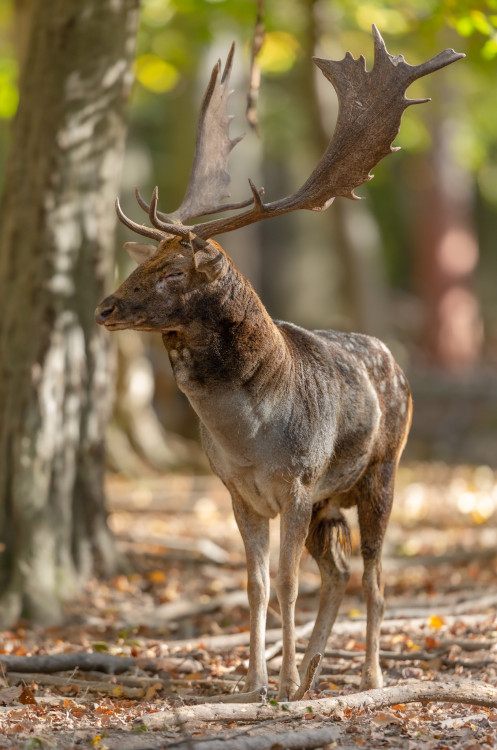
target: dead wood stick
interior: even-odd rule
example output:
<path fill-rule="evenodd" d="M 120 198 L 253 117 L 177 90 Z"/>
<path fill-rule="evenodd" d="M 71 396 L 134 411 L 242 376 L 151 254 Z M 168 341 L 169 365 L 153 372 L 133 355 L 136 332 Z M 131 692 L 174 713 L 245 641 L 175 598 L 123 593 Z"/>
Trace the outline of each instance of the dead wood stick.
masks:
<path fill-rule="evenodd" d="M 128 678 L 120 676 L 115 682 L 110 682 L 98 680 L 76 678 L 71 675 L 60 676 L 52 674 L 40 673 L 8 672 L 7 677 L 9 685 L 16 685 L 20 683 L 35 683 L 39 685 L 63 688 L 71 686 L 92 692 L 116 693 L 116 689 L 121 689 L 129 697 L 138 696 L 150 686 L 160 684 L 162 689 L 170 689 L 173 681 L 169 680 L 161 680 L 157 678 Z"/>
<path fill-rule="evenodd" d="M 441 616 L 454 616 L 471 614 L 478 610 L 489 610 L 494 609 L 497 604 L 497 594 L 495 593 L 468 599 L 448 605 L 439 605 L 430 601 L 424 605 L 407 607 L 403 606 L 395 607 L 387 607 L 386 614 L 386 618 L 391 617 L 395 617 L 418 618 L 424 616 L 427 618 L 434 614 Z"/>
<path fill-rule="evenodd" d="M 379 655 L 380 659 L 395 661 L 414 661 L 429 662 L 440 659 L 441 664 L 448 667 L 463 666 L 467 668 L 483 668 L 492 665 L 497 666 L 497 654 L 495 658 L 467 660 L 463 659 L 453 659 L 443 655 L 447 652 L 445 649 L 431 652 L 420 652 L 405 653 L 380 651 Z M 364 656 L 364 652 L 341 651 L 325 651 L 324 656 L 352 660 L 357 659 L 362 662 Z"/>
<path fill-rule="evenodd" d="M 97 652 L 92 653 L 82 652 L 48 655 L 23 656 L 0 654 L 0 662 L 8 672 L 33 673 L 52 673 L 78 669 L 84 671 L 99 671 L 108 674 L 119 674 L 131 669 L 139 669 L 152 672 L 163 671 L 186 672 L 195 672 L 203 670 L 203 665 L 190 657 L 161 657 L 156 659 L 121 656 Z"/>
<path fill-rule="evenodd" d="M 267 688 L 263 687 L 249 692 L 231 693 L 229 695 L 205 696 L 192 697 L 188 695 L 188 700 L 193 700 L 197 705 L 209 703 L 263 703 L 267 703 Z"/>
<path fill-rule="evenodd" d="M 488 639 L 484 641 L 479 640 L 461 639 L 441 639 L 439 647 L 449 650 L 453 646 L 457 646 L 464 651 L 475 651 L 491 649 L 496 645 L 496 641 L 492 639 Z"/>
<path fill-rule="evenodd" d="M 227 565 L 230 561 L 234 563 L 232 567 L 239 567 L 239 561 L 232 561 L 229 553 L 219 545 L 207 539 L 192 539 L 185 537 L 180 540 L 172 535 L 163 535 L 159 536 L 141 535 L 136 530 L 131 533 L 118 535 L 118 540 L 131 544 L 140 544 L 163 547 L 173 552 L 182 553 L 191 559 L 192 555 L 196 555 L 206 561 L 219 565 Z"/>
<path fill-rule="evenodd" d="M 206 614 L 220 609 L 227 608 L 231 609 L 240 606 L 248 606 L 247 601 L 247 595 L 246 591 L 237 589 L 215 597 L 206 602 L 179 600 L 179 601 L 168 603 L 156 607 L 153 613 L 149 619 L 149 623 L 162 625 L 168 622 L 194 617 L 201 614 Z"/>
<path fill-rule="evenodd" d="M 340 729 L 336 726 L 330 726 L 323 728 L 308 729 L 300 731 L 295 728 L 293 732 L 278 733 L 263 733 L 253 737 L 229 736 L 213 739 L 202 739 L 202 744 L 197 746 L 203 750 L 251 750 L 266 750 L 272 747 L 280 747 L 286 750 L 310 750 L 327 746 L 340 738 Z M 174 743 L 174 750 L 192 750 L 197 744 L 194 738 Z M 172 748 L 173 744 L 168 746 Z"/>
<path fill-rule="evenodd" d="M 304 697 L 308 690 L 310 690 L 321 665 L 322 657 L 321 652 L 314 655 L 309 663 L 305 676 L 301 684 L 294 694 L 292 701 L 299 701 Z"/>
<path fill-rule="evenodd" d="M 182 739 L 168 744 L 168 750 L 192 750 L 196 745 L 201 746 L 203 750 L 204 743 L 219 742 L 219 750 L 228 750 L 228 747 L 237 750 L 242 750 L 246 747 L 242 739 L 246 738 L 250 741 L 256 740 L 259 742 L 254 747 L 264 750 L 276 743 L 277 735 L 269 735 L 270 744 L 262 744 L 261 740 L 268 737 L 267 733 L 259 734 L 256 738 L 248 736 L 254 731 L 260 732 L 260 730 L 268 726 L 273 726 L 282 722 L 281 718 L 277 718 L 258 723 L 255 727 L 251 727 L 235 734 L 231 731 L 227 734 L 218 733 L 215 740 L 212 738 L 202 738 L 198 739 L 191 736 L 186 737 L 184 731 Z M 286 718 L 285 725 L 288 726 L 299 721 L 304 717 L 306 712 L 293 714 L 291 717 Z M 282 733 L 277 736 L 285 737 L 288 735 Z M 299 747 L 292 744 L 291 747 Z"/>
<path fill-rule="evenodd" d="M 193 648 L 201 648 L 218 652 L 227 652 L 236 647 L 249 644 L 250 633 L 246 631 L 237 633 L 211 636 L 206 634 L 195 638 L 166 641 L 167 645 L 172 649 L 188 647 Z M 398 630 L 404 632 L 420 626 L 426 626 L 427 616 L 421 617 L 418 612 L 415 618 L 389 618 L 387 611 L 381 627 L 382 632 L 389 632 L 393 630 Z M 341 618 L 334 624 L 332 635 L 342 635 L 353 636 L 365 632 L 366 623 L 365 619 L 351 618 Z M 479 625 L 489 619 L 489 613 L 472 615 L 444 616 L 445 624 L 449 627 L 457 622 L 471 627 Z M 312 631 L 314 619 L 296 629 L 296 638 L 303 639 L 309 636 Z M 275 644 L 281 640 L 281 629 L 275 628 L 266 631 L 266 644 Z M 428 615 L 437 614 L 431 610 Z"/>
<path fill-rule="evenodd" d="M 449 649 L 435 649 L 430 652 L 419 651 L 407 652 L 381 651 L 379 653 L 380 659 L 399 661 L 429 661 L 436 658 L 442 657 Z M 340 650 L 337 649 L 333 650 L 326 650 L 323 657 L 328 658 L 354 660 L 356 659 L 363 660 L 365 651 L 358 651 Z M 298 651 L 303 651 L 303 648 L 298 647 Z"/>
<path fill-rule="evenodd" d="M 142 716 L 138 723 L 152 729 L 166 725 L 177 726 L 192 721 L 199 722 L 224 721 L 257 722 L 275 718 L 275 712 L 280 712 L 282 720 L 304 710 L 331 715 L 347 708 L 356 710 L 368 708 L 374 710 L 397 704 L 416 702 L 453 702 L 492 707 L 497 707 L 497 689 L 489 685 L 472 681 L 458 682 L 420 682 L 372 690 L 339 697 L 304 701 L 296 701 L 278 705 L 242 704 L 204 704 L 193 706 L 186 706 L 173 710 L 160 711 Z"/>

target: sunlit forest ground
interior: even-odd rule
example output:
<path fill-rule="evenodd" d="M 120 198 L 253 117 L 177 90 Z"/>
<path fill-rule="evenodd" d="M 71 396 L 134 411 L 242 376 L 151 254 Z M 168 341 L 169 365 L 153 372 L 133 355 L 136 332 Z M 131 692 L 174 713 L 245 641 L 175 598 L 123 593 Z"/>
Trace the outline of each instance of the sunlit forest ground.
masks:
<path fill-rule="evenodd" d="M 215 477 L 174 475 L 134 482 L 113 474 L 106 482 L 110 501 L 110 522 L 129 565 L 128 571 L 104 582 L 90 581 L 82 597 L 67 606 L 68 625 L 45 629 L 21 623 L 14 630 L 0 634 L 1 653 L 15 655 L 51 655 L 82 651 L 135 658 L 135 666 L 118 675 L 74 669 L 57 675 L 4 673 L 0 685 L 1 747 L 92 746 L 114 748 L 160 748 L 186 737 L 222 736 L 227 724 L 188 725 L 159 732 L 129 731 L 131 721 L 137 730 L 146 730 L 140 716 L 167 706 L 180 706 L 201 696 L 222 695 L 242 689 L 248 654 L 248 615 L 244 553 L 225 489 Z M 421 680 L 431 681 L 471 679 L 497 686 L 496 547 L 497 472 L 486 466 L 454 466 L 417 462 L 400 466 L 396 499 L 384 551 L 387 608 L 381 637 L 382 661 L 386 686 Z M 421 706 L 415 703 L 380 711 L 349 712 L 333 720 L 346 747 L 493 748 L 497 726 L 497 710 L 456 704 Z M 316 698 L 357 692 L 364 650 L 365 627 L 357 530 L 351 512 L 354 551 L 351 580 L 325 658 L 322 674 L 310 697 Z M 316 611 L 320 580 L 313 560 L 304 552 L 296 620 L 302 634 Z M 268 617 L 270 688 L 275 688 L 281 657 L 279 608 L 273 592 Z M 278 530 L 276 522 L 272 530 L 272 577 L 277 559 Z M 317 727 L 331 719 L 309 714 L 307 720 Z M 290 720 L 279 728 L 288 731 L 292 724 Z"/>

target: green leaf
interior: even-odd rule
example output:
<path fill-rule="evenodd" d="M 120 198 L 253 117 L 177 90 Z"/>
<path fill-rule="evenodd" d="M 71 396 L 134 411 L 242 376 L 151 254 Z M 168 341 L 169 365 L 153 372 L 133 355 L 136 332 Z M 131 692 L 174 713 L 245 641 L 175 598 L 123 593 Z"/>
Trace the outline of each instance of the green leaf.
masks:
<path fill-rule="evenodd" d="M 94 651 L 101 652 L 105 652 L 109 651 L 109 647 L 107 643 L 105 642 L 93 642 L 92 645 L 92 649 L 93 647 Z"/>

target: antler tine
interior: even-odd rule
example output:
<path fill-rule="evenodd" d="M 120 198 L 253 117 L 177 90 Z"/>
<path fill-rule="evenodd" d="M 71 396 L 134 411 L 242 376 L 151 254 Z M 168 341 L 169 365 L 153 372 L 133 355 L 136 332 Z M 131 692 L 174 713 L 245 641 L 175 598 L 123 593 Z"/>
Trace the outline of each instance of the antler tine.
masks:
<path fill-rule="evenodd" d="M 377 27 L 373 24 L 372 29 L 374 41 L 374 66 L 378 67 L 391 64 L 398 66 L 400 65 L 404 72 L 404 76 L 407 86 L 414 81 L 446 66 L 457 60 L 465 57 L 464 53 L 456 53 L 452 48 L 446 49 L 424 63 L 418 65 L 412 66 L 407 63 L 402 55 L 393 56 L 388 53 L 385 43 Z M 405 100 L 408 102 L 416 102 L 422 103 L 430 101 L 430 98 L 417 100 Z"/>
<path fill-rule="evenodd" d="M 164 232 L 141 225 L 128 218 L 124 213 L 120 205 L 119 198 L 116 198 L 115 206 L 117 215 L 119 219 L 122 223 L 133 231 L 143 236 L 154 239 L 160 242 L 160 241 L 164 240 L 165 236 Z"/>
<path fill-rule="evenodd" d="M 364 57 L 355 60 L 349 52 L 340 62 L 314 58 L 315 63 L 334 87 L 339 101 L 339 112 L 335 130 L 329 145 L 317 166 L 303 185 L 292 195 L 281 200 L 265 204 L 257 200 L 252 209 L 242 214 L 216 219 L 196 225 L 192 230 L 203 239 L 239 228 L 264 219 L 300 209 L 323 210 L 328 207 L 335 197 L 357 198 L 353 189 L 373 178 L 369 172 L 380 160 L 396 149 L 392 145 L 400 127 L 401 117 L 407 107 L 424 100 L 408 100 L 404 93 L 412 82 L 465 56 L 449 48 L 425 63 L 414 66 L 407 64 L 402 55 L 394 56 L 390 55 L 377 28 L 373 26 L 375 57 L 372 70 L 367 72 Z"/>
<path fill-rule="evenodd" d="M 160 220 L 157 214 L 158 191 L 158 187 L 156 186 L 153 191 L 152 197 L 149 209 L 149 216 L 152 224 L 166 234 L 173 234 L 179 236 L 188 238 L 190 233 L 190 227 L 177 223 L 167 223 Z"/>
<path fill-rule="evenodd" d="M 135 186 L 134 190 L 136 199 L 140 207 L 148 214 L 150 210 L 150 204 L 146 202 L 140 192 L 138 187 Z M 162 212 L 157 211 L 157 215 L 159 219 L 169 224 L 172 220 L 170 216 Z"/>
<path fill-rule="evenodd" d="M 246 199 L 248 200 L 230 204 L 220 204 L 207 210 L 202 214 L 198 215 L 209 215 L 222 212 L 241 209 L 247 207 L 253 203 L 253 198 Z M 136 186 L 135 189 L 135 195 L 138 203 L 143 210 L 148 214 L 150 210 L 150 205 L 145 200 Z M 173 222 L 171 216 L 157 210 L 157 215 L 160 220 L 169 223 Z M 189 220 L 196 218 L 196 216 L 191 216 Z"/>
<path fill-rule="evenodd" d="M 230 76 L 231 74 L 235 48 L 235 42 L 233 41 L 228 54 L 222 76 L 221 81 L 222 86 L 229 83 Z M 218 62 L 220 66 L 220 61 L 218 61 Z"/>
<path fill-rule="evenodd" d="M 192 169 L 184 199 L 180 207 L 168 216 L 169 220 L 178 220 L 185 223 L 196 217 L 221 211 L 241 208 L 251 204 L 246 201 L 228 206 L 222 206 L 221 201 L 229 196 L 230 176 L 228 170 L 228 161 L 230 153 L 243 136 L 233 139 L 229 137 L 229 126 L 232 118 L 227 113 L 227 102 L 230 92 L 228 87 L 233 61 L 235 46 L 233 42 L 222 75 L 220 60 L 215 64 L 202 102 L 197 131 L 195 154 Z"/>

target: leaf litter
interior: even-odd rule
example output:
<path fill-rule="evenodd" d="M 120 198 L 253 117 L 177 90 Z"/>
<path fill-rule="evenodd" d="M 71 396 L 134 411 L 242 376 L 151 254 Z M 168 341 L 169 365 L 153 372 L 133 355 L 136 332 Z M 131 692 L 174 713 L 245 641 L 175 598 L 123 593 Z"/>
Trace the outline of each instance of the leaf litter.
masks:
<path fill-rule="evenodd" d="M 73 668 L 70 672 L 19 673 L 3 667 L 0 677 L 0 748 L 89 747 L 130 750 L 176 747 L 208 747 L 207 738 L 228 739 L 230 748 L 252 736 L 287 737 L 286 733 L 334 726 L 337 746 L 418 750 L 490 748 L 496 745 L 497 709 L 458 703 L 399 704 L 379 710 L 344 710 L 329 716 L 307 709 L 300 718 L 278 716 L 270 727 L 234 722 L 195 722 L 148 732 L 141 722 L 147 714 L 242 690 L 248 655 L 248 614 L 243 547 L 232 517 L 229 497 L 214 478 L 173 477 L 139 482 L 109 476 L 110 523 L 130 561 L 130 571 L 105 581 L 90 580 L 80 598 L 67 604 L 65 625 L 43 629 L 23 622 L 0 634 L 0 655 L 25 657 L 80 653 L 133 658 L 133 666 L 121 675 Z M 450 467 L 443 464 L 409 464 L 401 468 L 395 505 L 384 551 L 387 608 L 380 646 L 386 687 L 417 682 L 468 681 L 497 687 L 497 549 L 494 542 L 497 522 L 497 475 L 488 467 Z M 361 588 L 362 565 L 357 555 L 358 537 L 354 529 L 355 556 L 348 590 L 324 658 L 321 678 L 307 696 L 312 709 L 312 700 L 357 693 L 364 654 L 365 612 Z M 319 594 L 319 576 L 309 555 L 303 554 L 296 625 L 311 621 Z M 280 617 L 273 591 L 268 616 L 268 648 L 279 639 Z M 269 699 L 275 690 L 280 658 L 277 645 L 269 664 Z M 277 559 L 277 527 L 272 532 L 272 565 Z M 305 638 L 297 644 L 301 653 L 305 646 Z"/>

